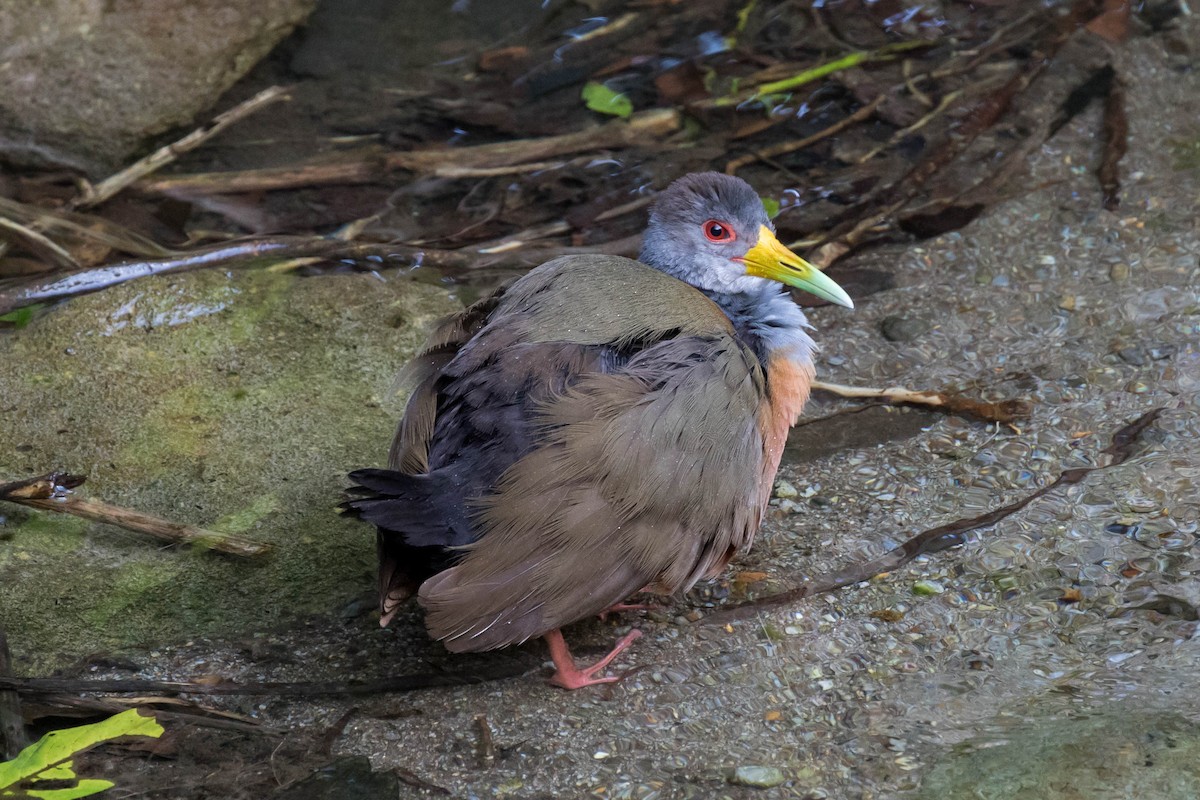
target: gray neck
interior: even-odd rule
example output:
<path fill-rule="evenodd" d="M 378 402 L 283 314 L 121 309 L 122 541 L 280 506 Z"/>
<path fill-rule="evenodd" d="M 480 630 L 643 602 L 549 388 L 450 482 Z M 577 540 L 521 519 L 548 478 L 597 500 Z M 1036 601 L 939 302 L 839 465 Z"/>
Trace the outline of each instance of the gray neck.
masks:
<path fill-rule="evenodd" d="M 812 364 L 816 345 L 805 330 L 811 328 L 802 310 L 779 284 L 764 280 L 761 288 L 756 291 L 727 294 L 704 291 L 730 318 L 740 338 L 752 347 L 763 363 L 772 354 L 805 364 Z"/>

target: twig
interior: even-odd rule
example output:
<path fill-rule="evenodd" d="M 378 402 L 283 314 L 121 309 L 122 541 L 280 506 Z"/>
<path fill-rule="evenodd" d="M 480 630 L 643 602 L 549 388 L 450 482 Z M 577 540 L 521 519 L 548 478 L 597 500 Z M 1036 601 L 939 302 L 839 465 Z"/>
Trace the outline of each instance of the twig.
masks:
<path fill-rule="evenodd" d="M 137 186 L 145 191 L 185 197 L 195 194 L 226 193 L 288 189 L 314 185 L 368 183 L 378 181 L 388 172 L 401 169 L 440 176 L 444 174 L 460 176 L 467 170 L 494 169 L 532 162 L 541 162 L 564 155 L 589 150 L 631 146 L 675 132 L 681 125 L 680 113 L 671 109 L 656 109 L 635 114 L 628 120 L 615 120 L 596 127 L 560 135 L 456 148 L 443 148 L 381 153 L 376 151 L 340 157 L 336 160 L 277 168 L 172 176 L 140 182 Z"/>
<path fill-rule="evenodd" d="M 43 476 L 6 485 L 15 487 L 9 491 L 0 491 L 0 499 L 37 509 L 62 513 L 117 526 L 174 543 L 194 544 L 230 554 L 249 557 L 262 555 L 271 549 L 269 545 L 257 542 L 232 534 L 224 534 L 185 524 L 172 522 L 155 516 L 116 506 L 100 501 L 71 496 L 70 491 L 84 482 L 82 477 L 50 472 Z"/>
<path fill-rule="evenodd" d="M 945 94 L 934 108 L 907 127 L 897 130 L 886 142 L 872 149 L 858 159 L 858 163 L 864 163 L 870 160 L 884 150 L 895 145 L 914 132 L 924 127 L 942 114 L 955 102 L 962 96 L 964 90 L 957 90 Z"/>
<path fill-rule="evenodd" d="M 1029 403 L 1019 400 L 989 402 L 937 392 L 916 391 L 900 387 L 891 387 L 884 389 L 865 387 L 855 387 L 818 381 L 812 381 L 812 389 L 828 392 L 849 399 L 873 399 L 892 404 L 912 404 L 936 408 L 953 413 L 967 413 L 988 421 L 1009 423 L 1029 414 Z"/>
<path fill-rule="evenodd" d="M 738 106 L 761 99 L 769 95 L 785 93 L 835 73 L 865 64 L 896 59 L 902 52 L 929 46 L 929 42 L 920 40 L 893 43 L 873 51 L 853 51 L 834 60 L 806 68 L 795 74 L 781 79 L 760 84 L 756 87 L 725 96 L 715 98 L 694 104 L 695 108 L 714 108 Z"/>
<path fill-rule="evenodd" d="M 376 256 L 395 261 L 415 262 L 456 269 L 468 269 L 476 265 L 477 256 L 467 252 L 378 243 L 348 243 L 324 237 L 293 237 L 284 236 L 236 242 L 164 259 L 122 262 L 66 275 L 46 283 L 38 283 L 0 291 L 0 314 L 34 303 L 74 296 L 100 290 L 138 278 L 219 266 L 226 267 L 268 264 L 297 258 L 314 257 L 360 258 Z"/>
<path fill-rule="evenodd" d="M 96 679 L 32 678 L 0 676 L 0 691 L 9 690 L 24 695 L 36 695 L 85 692 L 90 693 L 139 694 L 159 692 L 168 694 L 270 696 L 307 698 L 329 696 L 360 696 L 413 691 L 431 688 L 464 686 L 523 676 L 531 671 L 530 666 L 513 662 L 505 664 L 494 664 L 483 670 L 469 673 L 423 673 L 357 682 L 324 681 L 308 682 L 267 682 L 240 684 L 232 682 L 210 683 L 132 679 L 100 680 Z"/>
<path fill-rule="evenodd" d="M 1114 75 L 1105 101 L 1103 120 L 1104 144 L 1101 162 L 1096 173 L 1103 193 L 1103 205 L 1107 211 L 1116 211 L 1120 202 L 1120 179 L 1119 164 L 1126 152 L 1128 127 L 1124 88 L 1119 76 Z"/>
<path fill-rule="evenodd" d="M 29 742 L 26 735 L 19 696 L 15 690 L 0 690 L 0 760 L 12 760 Z M 11 655 L 4 630 L 0 630 L 0 678 L 10 677 L 11 673 Z"/>
<path fill-rule="evenodd" d="M 570 232 L 577 226 L 564 219 L 529 228 L 523 231 L 498 239 L 465 247 L 463 250 L 471 250 L 486 255 L 492 255 L 504 253 L 519 249 L 536 240 Z M 653 202 L 656 194 L 650 194 L 611 208 L 595 216 L 594 221 L 601 222 L 619 217 L 641 209 Z"/>
<path fill-rule="evenodd" d="M 848 127 L 869 117 L 882 103 L 887 95 L 881 94 L 869 103 L 841 120 L 818 132 L 798 140 L 780 143 L 731 160 L 726 164 L 725 173 L 733 176 L 738 169 L 760 160 L 764 160 L 799 150 L 838 133 Z"/>
<path fill-rule="evenodd" d="M 181 155 L 201 145 L 233 124 L 278 101 L 289 98 L 284 87 L 272 86 L 219 115 L 208 124 L 197 129 L 180 139 L 159 149 L 117 173 L 95 185 L 85 184 L 81 195 L 68 208 L 86 208 L 102 203 L 132 184 L 175 160 Z"/>
<path fill-rule="evenodd" d="M 111 221 L 95 215 L 48 209 L 23 203 L 7 198 L 0 197 L 0 215 L 14 221 L 22 223 L 30 229 L 43 234 L 71 237 L 135 255 L 150 257 L 164 257 L 174 252 L 140 235 Z"/>
<path fill-rule="evenodd" d="M 80 269 L 80 265 L 71 254 L 42 234 L 9 218 L 0 216 L 0 239 L 14 239 L 23 247 L 37 256 L 61 269 L 74 270 Z"/>

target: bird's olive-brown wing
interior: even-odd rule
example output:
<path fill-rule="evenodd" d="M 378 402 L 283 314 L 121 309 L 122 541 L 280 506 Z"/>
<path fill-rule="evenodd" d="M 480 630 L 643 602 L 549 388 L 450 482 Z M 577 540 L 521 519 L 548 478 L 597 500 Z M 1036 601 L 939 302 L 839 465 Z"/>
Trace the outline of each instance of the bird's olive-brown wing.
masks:
<path fill-rule="evenodd" d="M 639 351 L 617 372 L 585 374 L 538 409 L 538 446 L 507 469 L 491 492 L 481 501 L 477 520 L 480 536 L 458 565 L 425 581 L 419 592 L 431 634 L 453 651 L 486 650 L 517 643 L 601 611 L 649 584 L 667 592 L 685 588 L 729 559 L 734 551 L 748 544 L 758 524 L 763 502 L 760 475 L 764 448 L 757 415 L 764 393 L 763 375 L 754 354 L 727 332 L 669 338 Z"/>

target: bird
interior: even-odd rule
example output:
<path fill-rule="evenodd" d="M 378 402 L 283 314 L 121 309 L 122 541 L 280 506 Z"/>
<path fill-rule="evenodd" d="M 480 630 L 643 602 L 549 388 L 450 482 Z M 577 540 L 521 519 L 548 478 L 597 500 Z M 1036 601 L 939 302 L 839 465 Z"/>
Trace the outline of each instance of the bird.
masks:
<path fill-rule="evenodd" d="M 419 354 L 402 370 L 399 380 L 411 392 L 388 454 L 388 469 L 356 469 L 343 509 L 376 526 L 381 624 L 386 626 L 414 593 L 424 610 L 426 630 L 452 652 L 488 651 L 544 637 L 555 667 L 550 683 L 568 690 L 620 680 L 605 670 L 641 633 L 635 628 L 593 666 L 578 667 L 561 633 L 561 627 L 604 612 L 641 590 L 671 595 L 720 573 L 735 555 L 751 546 L 769 501 L 786 437 L 806 402 L 814 372 L 811 326 L 786 289 L 793 286 L 850 309 L 853 301 L 839 285 L 781 243 L 757 193 L 738 177 L 707 171 L 682 176 L 654 199 L 638 259 L 578 253 L 553 259 L 437 324 Z"/>

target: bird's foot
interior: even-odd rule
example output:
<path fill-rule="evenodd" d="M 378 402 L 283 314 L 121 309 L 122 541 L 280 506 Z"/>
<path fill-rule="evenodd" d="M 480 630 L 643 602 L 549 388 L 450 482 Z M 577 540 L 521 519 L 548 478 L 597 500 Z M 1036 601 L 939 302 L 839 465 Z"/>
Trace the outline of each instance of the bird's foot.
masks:
<path fill-rule="evenodd" d="M 556 670 L 555 674 L 549 679 L 549 684 L 569 690 L 595 685 L 619 682 L 624 676 L 607 676 L 596 678 L 596 674 L 601 672 L 622 652 L 642 635 L 640 630 L 634 629 L 620 639 L 609 654 L 592 666 L 581 669 L 577 667 L 559 630 L 555 630 L 545 635 Z"/>

